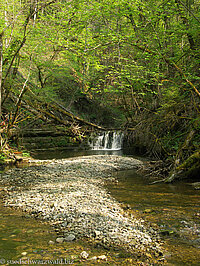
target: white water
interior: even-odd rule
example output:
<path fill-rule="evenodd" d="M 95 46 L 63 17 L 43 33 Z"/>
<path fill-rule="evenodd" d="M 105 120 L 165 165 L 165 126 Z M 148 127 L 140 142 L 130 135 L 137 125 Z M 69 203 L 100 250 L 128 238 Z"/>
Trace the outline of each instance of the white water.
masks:
<path fill-rule="evenodd" d="M 119 131 L 113 132 L 115 131 L 107 131 L 109 132 L 104 132 L 100 133 L 95 137 L 92 140 L 89 144 L 92 150 L 120 150 L 122 149 L 123 137 L 124 136 L 123 132 Z"/>

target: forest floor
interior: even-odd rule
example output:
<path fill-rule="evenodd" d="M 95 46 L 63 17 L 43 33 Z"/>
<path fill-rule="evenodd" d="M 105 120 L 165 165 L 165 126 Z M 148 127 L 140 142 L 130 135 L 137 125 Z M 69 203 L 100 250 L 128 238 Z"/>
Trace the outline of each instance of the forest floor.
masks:
<path fill-rule="evenodd" d="M 34 161 L 34 165 L 24 168 L 16 168 L 8 170 L 1 175 L 0 182 L 6 192 L 5 201 L 5 205 L 10 207 L 19 208 L 28 213 L 32 216 L 49 222 L 54 227 L 58 234 L 56 241 L 60 243 L 68 241 L 73 241 L 86 238 L 89 242 L 97 244 L 106 248 L 112 247 L 124 249 L 146 262 L 151 263 L 157 262 L 164 263 L 161 240 L 155 229 L 147 225 L 144 220 L 140 219 L 132 214 L 128 214 L 124 209 L 121 203 L 117 202 L 109 193 L 105 188 L 105 184 L 108 180 L 114 182 L 118 182 L 112 175 L 113 171 L 138 168 L 144 164 L 140 161 L 129 157 L 102 155 L 97 155 L 58 160 Z M 87 260 L 92 258 L 85 255 Z"/>

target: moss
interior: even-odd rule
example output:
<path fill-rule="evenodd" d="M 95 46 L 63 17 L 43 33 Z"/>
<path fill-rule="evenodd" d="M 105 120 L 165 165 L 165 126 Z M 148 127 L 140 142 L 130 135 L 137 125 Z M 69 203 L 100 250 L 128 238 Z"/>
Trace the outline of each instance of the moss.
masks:
<path fill-rule="evenodd" d="M 182 176 L 187 177 L 197 177 L 199 176 L 200 166 L 200 151 L 197 151 L 193 154 L 187 159 L 179 166 L 177 167 L 177 171 L 180 171 Z"/>
<path fill-rule="evenodd" d="M 200 166 L 200 152 L 199 150 L 195 152 L 190 156 L 184 162 L 174 169 L 164 181 L 168 183 L 174 181 L 175 179 L 192 178 L 199 178 Z"/>
<path fill-rule="evenodd" d="M 46 148 L 46 149 L 55 147 L 70 147 L 77 146 L 81 143 L 76 139 L 78 138 L 74 138 L 64 135 L 66 136 L 57 136 L 53 137 L 51 136 L 39 137 L 31 138 L 33 137 L 28 137 L 23 139 L 23 145 L 28 149 L 41 149 Z"/>

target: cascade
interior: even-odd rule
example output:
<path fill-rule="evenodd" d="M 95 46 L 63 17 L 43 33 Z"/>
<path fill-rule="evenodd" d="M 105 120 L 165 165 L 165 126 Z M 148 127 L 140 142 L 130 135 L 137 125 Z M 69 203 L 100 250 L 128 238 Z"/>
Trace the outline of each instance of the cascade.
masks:
<path fill-rule="evenodd" d="M 90 146 L 92 150 L 121 150 L 122 148 L 123 137 L 124 135 L 122 131 L 109 131 L 105 132 L 99 132 L 98 135 L 93 138 L 92 139 L 89 143 L 89 147 Z"/>

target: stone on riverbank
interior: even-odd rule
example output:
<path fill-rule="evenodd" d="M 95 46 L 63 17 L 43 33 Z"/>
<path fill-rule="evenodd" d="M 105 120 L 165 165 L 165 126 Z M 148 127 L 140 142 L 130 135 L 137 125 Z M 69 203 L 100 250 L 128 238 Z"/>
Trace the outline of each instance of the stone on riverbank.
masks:
<path fill-rule="evenodd" d="M 82 251 L 80 255 L 82 259 L 86 259 L 90 256 L 89 255 L 86 251 L 83 251 L 83 253 Z"/>
<path fill-rule="evenodd" d="M 133 158 L 118 156 L 99 155 L 101 156 L 91 156 L 68 159 L 45 161 L 45 165 L 38 165 L 20 169 L 12 169 L 1 175 L 0 182 L 1 185 L 7 186 L 8 194 L 4 204 L 7 206 L 18 207 L 35 217 L 46 220 L 53 225 L 65 241 L 71 234 L 76 238 L 87 238 L 106 246 L 122 247 L 136 254 L 144 254 L 147 250 L 156 256 L 160 251 L 159 236 L 144 226 L 144 221 L 132 217 L 128 217 L 119 203 L 109 195 L 109 193 L 104 187 L 105 182 L 109 179 L 114 181 L 112 175 L 112 171 L 137 168 L 142 166 L 142 162 Z"/>
<path fill-rule="evenodd" d="M 65 240 L 65 238 L 64 238 L 58 237 L 60 238 L 56 238 L 56 242 L 60 244 L 64 242 Z"/>
<path fill-rule="evenodd" d="M 67 242 L 74 241 L 76 239 L 75 235 L 71 234 L 69 234 L 69 235 L 65 237 L 65 241 L 69 241 Z"/>

